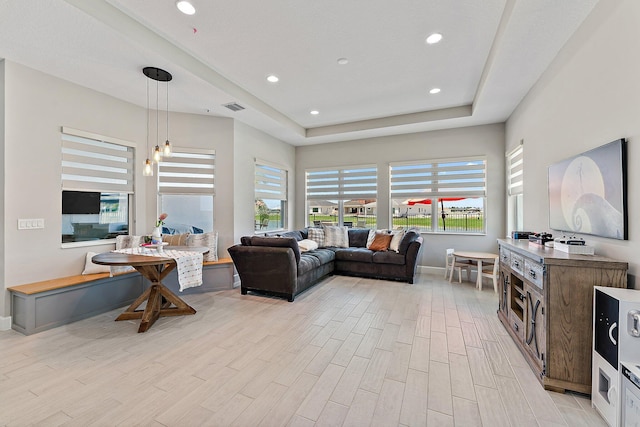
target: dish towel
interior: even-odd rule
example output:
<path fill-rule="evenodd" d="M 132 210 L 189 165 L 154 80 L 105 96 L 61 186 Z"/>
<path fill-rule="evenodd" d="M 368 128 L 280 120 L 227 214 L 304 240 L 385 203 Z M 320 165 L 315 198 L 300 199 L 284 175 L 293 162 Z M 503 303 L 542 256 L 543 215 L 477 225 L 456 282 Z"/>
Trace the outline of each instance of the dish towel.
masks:
<path fill-rule="evenodd" d="M 167 250 L 158 251 L 157 249 L 153 249 L 141 247 L 129 248 L 112 251 L 118 253 L 171 258 L 176 261 L 179 287 L 180 293 L 185 289 L 202 285 L 202 274 L 203 254 L 198 252 Z"/>

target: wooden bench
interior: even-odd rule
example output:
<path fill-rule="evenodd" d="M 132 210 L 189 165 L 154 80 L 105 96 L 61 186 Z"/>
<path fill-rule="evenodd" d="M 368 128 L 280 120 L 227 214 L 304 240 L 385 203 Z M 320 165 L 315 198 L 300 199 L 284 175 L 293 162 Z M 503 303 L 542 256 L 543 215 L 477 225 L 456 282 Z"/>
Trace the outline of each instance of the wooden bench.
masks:
<path fill-rule="evenodd" d="M 133 272 L 116 274 L 112 278 L 108 272 L 88 275 L 78 275 L 7 287 L 10 294 L 12 321 L 12 329 L 28 335 L 73 322 L 131 304 L 144 290 L 145 285 L 139 273 Z M 215 291 L 233 288 L 233 261 L 229 258 L 222 258 L 217 261 L 208 261 L 203 263 L 203 286 L 186 289 L 182 294 L 190 294 Z M 177 293 L 179 289 L 176 272 L 171 272 L 163 282 L 168 288 Z"/>

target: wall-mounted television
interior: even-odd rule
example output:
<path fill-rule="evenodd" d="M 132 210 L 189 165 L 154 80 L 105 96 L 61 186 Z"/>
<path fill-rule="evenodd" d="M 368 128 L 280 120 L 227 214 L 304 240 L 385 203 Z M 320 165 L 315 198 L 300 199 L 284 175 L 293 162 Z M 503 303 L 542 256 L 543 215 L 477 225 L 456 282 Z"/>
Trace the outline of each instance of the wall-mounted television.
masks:
<path fill-rule="evenodd" d="M 100 214 L 100 204 L 101 192 L 68 191 L 62 191 L 62 214 Z"/>
<path fill-rule="evenodd" d="M 626 139 L 620 139 L 570 158 L 554 164 L 549 167 L 548 175 L 550 228 L 569 233 L 587 234 L 622 240 L 628 240 L 627 188 Z"/>

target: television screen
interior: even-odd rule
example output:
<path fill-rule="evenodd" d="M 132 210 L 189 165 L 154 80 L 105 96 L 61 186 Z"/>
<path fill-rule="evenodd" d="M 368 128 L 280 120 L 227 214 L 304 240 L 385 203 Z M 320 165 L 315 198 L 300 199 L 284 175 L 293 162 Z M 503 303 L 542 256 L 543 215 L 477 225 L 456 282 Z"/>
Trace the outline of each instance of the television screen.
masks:
<path fill-rule="evenodd" d="M 62 214 L 100 214 L 100 204 L 101 192 L 63 191 L 62 194 Z"/>
<path fill-rule="evenodd" d="M 628 239 L 627 222 L 626 177 L 626 140 L 620 139 L 610 143 L 549 166 L 548 178 L 550 217 L 550 229 L 573 233 L 588 234 L 623 240 Z"/>

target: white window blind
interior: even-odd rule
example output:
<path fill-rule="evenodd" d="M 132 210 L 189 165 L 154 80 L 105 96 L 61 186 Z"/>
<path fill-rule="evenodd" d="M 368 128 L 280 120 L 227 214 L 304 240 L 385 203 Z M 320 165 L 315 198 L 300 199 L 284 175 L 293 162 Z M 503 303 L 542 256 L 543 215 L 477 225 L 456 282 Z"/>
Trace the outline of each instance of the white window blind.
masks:
<path fill-rule="evenodd" d="M 255 168 L 255 199 L 281 200 L 287 200 L 287 171 L 278 167 L 264 164 L 256 161 Z"/>
<path fill-rule="evenodd" d="M 412 163 L 390 164 L 390 192 L 392 198 L 419 198 L 442 197 L 486 197 L 486 160 L 482 158 L 443 160 Z"/>
<path fill-rule="evenodd" d="M 166 157 L 158 163 L 158 191 L 162 194 L 214 194 L 215 190 L 215 152 L 211 151 L 200 151 L 175 149 L 171 157 Z"/>
<path fill-rule="evenodd" d="M 508 195 L 515 195 L 523 193 L 523 145 L 519 145 L 516 149 L 507 154 L 507 185 Z"/>
<path fill-rule="evenodd" d="M 330 200 L 373 199 L 377 199 L 377 167 L 372 166 L 368 167 L 358 167 L 339 169 L 331 169 L 306 171 L 306 192 L 308 200 L 317 200 L 321 199 Z"/>
<path fill-rule="evenodd" d="M 63 129 L 62 138 L 62 190 L 126 193 L 133 193 L 133 147 L 103 140 L 99 137 L 79 131 L 75 133 L 67 129 Z"/>

